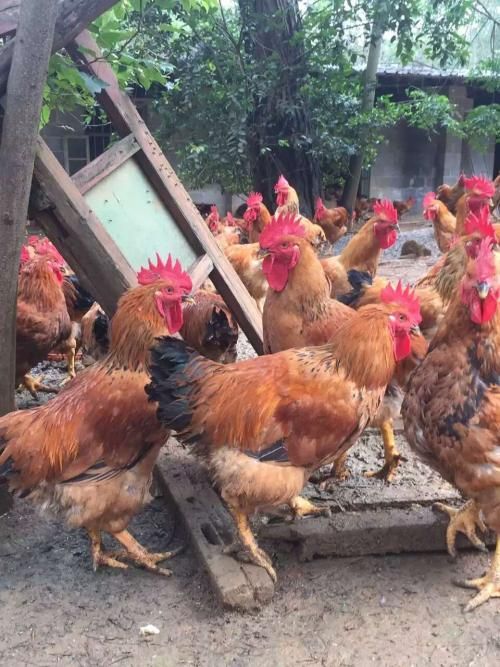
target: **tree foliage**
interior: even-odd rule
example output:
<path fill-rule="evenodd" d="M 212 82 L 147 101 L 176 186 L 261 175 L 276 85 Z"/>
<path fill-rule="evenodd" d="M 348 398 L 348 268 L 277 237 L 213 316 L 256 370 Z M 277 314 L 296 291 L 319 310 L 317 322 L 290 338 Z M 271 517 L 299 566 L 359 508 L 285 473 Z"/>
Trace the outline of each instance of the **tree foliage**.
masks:
<path fill-rule="evenodd" d="M 372 164 L 385 129 L 402 120 L 431 134 L 444 127 L 482 146 L 499 132 L 499 104 L 477 107 L 463 120 L 442 91 L 428 93 L 416 88 L 409 89 L 404 99 L 381 95 L 371 113 L 360 113 L 361 78 L 373 21 L 377 12 L 385 12 L 384 55 L 403 64 L 415 59 L 444 68 L 470 67 L 470 78 L 490 92 L 500 89 L 497 12 L 495 0 L 315 0 L 303 4 L 299 25 L 291 38 L 291 46 L 298 42 L 304 46 L 295 62 L 285 57 L 281 46 L 265 45 L 266 35 L 279 29 L 284 19 L 283 11 L 272 14 L 255 12 L 256 0 L 240 0 L 238 4 L 220 0 L 122 0 L 91 28 L 124 87 L 136 86 L 155 91 L 156 109 L 162 120 L 158 138 L 168 153 L 175 156 L 182 175 L 194 187 L 218 181 L 228 191 L 247 191 L 255 180 L 252 170 L 252 128 L 261 140 L 258 151 L 272 159 L 289 147 L 298 147 L 319 164 L 326 183 L 346 173 L 351 155 L 363 151 L 366 165 Z M 64 55 L 58 54 L 52 60 L 43 118 L 46 123 L 51 109 L 79 106 L 92 110 L 93 96 L 102 83 L 82 76 Z M 294 132 L 291 124 L 263 133 L 257 111 L 265 107 L 285 119 L 306 108 L 308 116 L 307 131 Z M 263 58 L 247 44 L 251 35 L 260 36 L 267 57 Z M 476 34 L 482 34 L 483 49 L 478 49 Z M 293 95 L 288 94 L 287 87 L 293 86 Z"/>

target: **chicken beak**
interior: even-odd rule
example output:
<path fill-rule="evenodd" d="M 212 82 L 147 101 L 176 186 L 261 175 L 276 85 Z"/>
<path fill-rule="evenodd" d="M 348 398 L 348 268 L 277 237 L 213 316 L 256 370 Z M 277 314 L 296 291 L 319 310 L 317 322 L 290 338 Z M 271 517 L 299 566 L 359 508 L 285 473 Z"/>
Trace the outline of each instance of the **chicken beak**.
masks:
<path fill-rule="evenodd" d="M 414 325 L 410 328 L 410 332 L 416 335 L 421 335 L 421 330 L 419 326 L 418 325 Z"/>
<path fill-rule="evenodd" d="M 195 305 L 196 303 L 195 299 L 191 296 L 189 295 L 185 295 L 183 296 L 182 297 L 182 302 L 191 305 Z"/>
<path fill-rule="evenodd" d="M 270 254 L 269 250 L 268 250 L 264 248 L 260 248 L 258 251 L 257 255 L 259 259 L 263 259 Z"/>
<path fill-rule="evenodd" d="M 480 299 L 483 300 L 488 296 L 490 289 L 490 285 L 486 282 L 479 282 L 476 287 L 477 293 Z"/>

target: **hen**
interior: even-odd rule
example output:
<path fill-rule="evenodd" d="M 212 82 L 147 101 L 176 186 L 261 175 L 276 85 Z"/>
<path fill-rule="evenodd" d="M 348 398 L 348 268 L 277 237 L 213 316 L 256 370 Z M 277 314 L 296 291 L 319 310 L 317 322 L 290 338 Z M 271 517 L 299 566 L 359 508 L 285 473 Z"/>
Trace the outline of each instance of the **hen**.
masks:
<path fill-rule="evenodd" d="M 53 392 L 54 390 L 28 374 L 33 367 L 45 359 L 51 351 L 71 335 L 71 325 L 62 288 L 63 278 L 63 267 L 61 255 L 47 246 L 36 254 L 30 254 L 25 247 L 22 254 L 22 263 L 19 274 L 16 325 L 16 385 L 23 383 L 35 398 L 37 391 Z"/>
<path fill-rule="evenodd" d="M 184 321 L 180 331 L 182 337 L 188 345 L 195 348 L 199 353 L 208 358 L 221 363 L 235 362 L 237 353 L 236 348 L 238 339 L 239 329 L 233 315 L 220 296 L 204 290 L 198 290 L 193 297 L 193 302 L 184 306 L 183 317 Z"/>
<path fill-rule="evenodd" d="M 259 256 L 259 243 L 251 243 L 249 244 L 232 246 L 225 249 L 225 254 L 248 291 L 255 300 L 260 311 L 262 312 L 263 303 L 267 292 L 267 283 L 262 270 L 262 260 Z"/>
<path fill-rule="evenodd" d="M 443 202 L 438 200 L 435 193 L 430 192 L 425 195 L 423 202 L 423 210 L 424 218 L 432 222 L 434 230 L 434 234 L 436 242 L 441 252 L 445 253 L 449 250 L 456 237 L 456 219 Z"/>
<path fill-rule="evenodd" d="M 330 288 L 320 262 L 304 237 L 305 231 L 293 215 L 283 215 L 266 227 L 260 238 L 261 252 L 268 255 L 264 262 L 264 269 L 270 285 L 264 306 L 263 323 L 265 353 L 274 353 L 290 348 L 325 344 L 343 324 L 356 316 L 355 311 L 330 297 Z M 420 334 L 411 332 L 412 355 L 398 363 L 397 376 L 391 379 L 378 414 L 372 424 L 380 428 L 384 442 L 385 466 L 374 475 L 390 481 L 401 457 L 396 447 L 393 429 L 393 420 L 398 417 L 407 376 L 425 355 L 427 348 L 425 340 Z M 345 477 L 344 460 L 340 458 L 335 464 L 336 477 Z M 288 258 L 288 246 L 293 246 L 294 254 L 290 262 Z M 381 303 L 381 289 L 377 294 L 377 303 Z"/>
<path fill-rule="evenodd" d="M 324 464 L 334 461 L 352 446 L 378 409 L 386 387 L 393 375 L 397 362 L 410 353 L 410 330 L 419 320 L 418 304 L 410 294 L 387 288 L 383 305 L 366 307 L 342 327 L 325 346 L 286 351 L 223 366 L 199 356 L 182 341 L 167 337 L 161 338 L 152 350 L 151 383 L 147 389 L 150 399 L 158 403 L 158 418 L 168 428 L 174 429 L 182 442 L 192 445 L 206 464 L 234 518 L 240 538 L 252 562 L 262 566 L 275 581 L 276 574 L 269 556 L 257 545 L 249 524 L 249 515 L 259 508 L 289 504 L 297 515 L 320 510 L 304 499 L 297 497 L 312 472 Z M 283 274 L 283 265 L 279 263 L 272 267 L 277 281 Z M 288 248 L 288 261 L 293 261 L 296 252 L 291 243 Z"/>
<path fill-rule="evenodd" d="M 127 558 L 153 572 L 171 574 L 158 567 L 158 562 L 170 557 L 172 553 L 150 554 L 127 532 L 127 524 L 147 501 L 152 470 L 161 447 L 169 433 L 156 419 L 154 407 L 148 402 L 143 390 L 148 378 L 149 349 L 158 335 L 178 332 L 183 323 L 181 302 L 191 287 L 191 280 L 170 257 L 166 263 L 150 264 L 138 274 L 139 286 L 130 290 L 121 297 L 111 328 L 110 352 L 104 359 L 83 371 L 53 400 L 41 407 L 12 413 L 0 418 L 0 479 L 7 480 L 13 492 L 51 510 L 71 527 L 83 527 L 89 533 L 94 569 L 101 565 L 125 568 L 122 558 Z M 117 555 L 103 553 L 100 534 L 104 531 L 110 533 L 126 550 Z"/>
<path fill-rule="evenodd" d="M 347 210 L 342 207 L 337 207 L 333 209 L 327 209 L 324 205 L 322 199 L 318 198 L 316 202 L 314 222 L 322 228 L 329 243 L 334 244 L 347 232 L 347 226 L 349 218 Z"/>
<path fill-rule="evenodd" d="M 500 419 L 500 253 L 493 251 L 493 238 L 482 240 L 474 257 L 470 258 L 463 278 L 425 360 L 412 376 L 409 389 L 403 405 L 403 415 L 406 436 L 410 445 L 422 459 L 437 471 L 470 500 L 460 511 L 441 505 L 437 507 L 448 513 L 451 520 L 446 534 L 449 553 L 455 555 L 455 539 L 457 531 L 464 532 L 476 546 L 483 546 L 476 534 L 476 528 L 484 529 L 484 521 L 497 535 L 497 547 L 491 568 L 486 576 L 466 582 L 466 586 L 478 589 L 478 593 L 465 608 L 470 611 L 492 597 L 500 597 L 500 469 L 499 446 Z"/>

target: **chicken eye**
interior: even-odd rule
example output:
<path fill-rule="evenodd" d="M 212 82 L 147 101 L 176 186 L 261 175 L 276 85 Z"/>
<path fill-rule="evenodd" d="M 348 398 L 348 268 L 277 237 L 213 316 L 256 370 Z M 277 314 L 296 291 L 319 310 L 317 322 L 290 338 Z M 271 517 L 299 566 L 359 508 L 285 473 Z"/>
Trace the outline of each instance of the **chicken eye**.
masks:
<path fill-rule="evenodd" d="M 280 244 L 281 248 L 288 248 L 289 246 L 288 242 L 283 242 Z"/>
<path fill-rule="evenodd" d="M 400 321 L 404 321 L 406 320 L 406 316 L 402 314 L 399 315 L 399 319 Z"/>
<path fill-rule="evenodd" d="M 174 293 L 174 291 L 173 287 L 168 287 L 167 289 L 167 293 L 172 294 Z"/>

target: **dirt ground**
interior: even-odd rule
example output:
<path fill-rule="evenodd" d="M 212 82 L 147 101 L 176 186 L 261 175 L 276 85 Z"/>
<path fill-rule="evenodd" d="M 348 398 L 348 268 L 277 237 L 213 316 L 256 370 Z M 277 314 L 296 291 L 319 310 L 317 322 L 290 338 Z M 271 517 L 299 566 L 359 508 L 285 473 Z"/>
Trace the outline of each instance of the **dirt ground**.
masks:
<path fill-rule="evenodd" d="M 451 581 L 483 572 L 489 559 L 481 553 L 462 553 L 454 564 L 444 555 L 326 559 L 300 564 L 293 553 L 274 552 L 280 582 L 272 604 L 253 616 L 223 611 L 214 598 L 205 575 L 188 549 L 170 563 L 175 574 L 168 580 L 134 568 L 124 571 L 92 571 L 86 538 L 82 532 L 65 532 L 58 523 L 39 517 L 26 502 L 18 501 L 12 514 L 0 519 L 0 566 L 2 570 L 0 592 L 0 664 L 4 667 L 71 665 L 87 666 L 120 664 L 141 667 L 168 667 L 176 665 L 223 666 L 282 666 L 306 664 L 326 666 L 402 665 L 498 666 L 500 658 L 500 603 L 493 601 L 466 616 L 461 609 L 471 593 L 453 585 Z M 159 498 L 133 522 L 132 531 L 145 545 L 158 550 L 184 543 L 172 513 Z M 139 627 L 153 623 L 161 633 L 149 638 L 140 638 Z"/>

